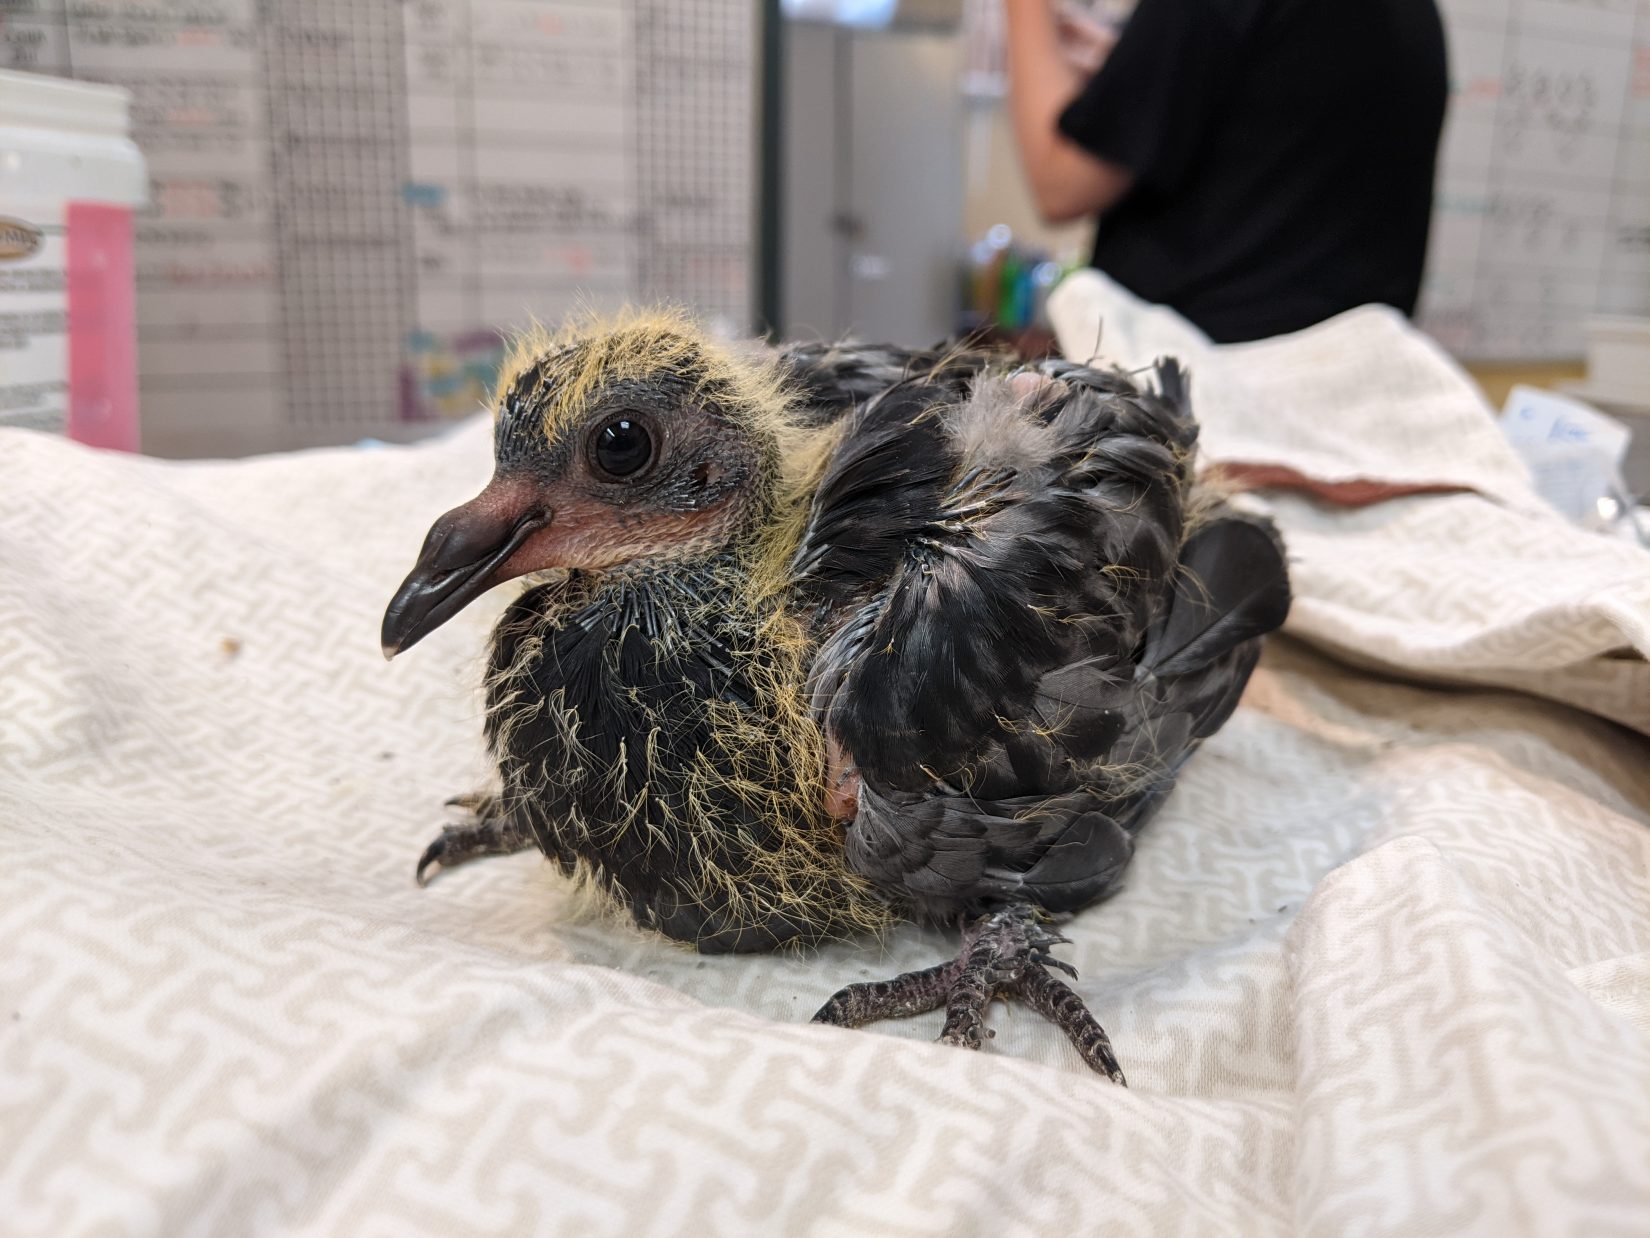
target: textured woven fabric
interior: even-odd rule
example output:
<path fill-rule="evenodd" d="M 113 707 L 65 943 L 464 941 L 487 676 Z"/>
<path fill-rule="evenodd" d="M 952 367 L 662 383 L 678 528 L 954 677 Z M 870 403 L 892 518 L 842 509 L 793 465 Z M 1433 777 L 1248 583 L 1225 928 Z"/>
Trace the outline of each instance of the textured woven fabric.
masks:
<path fill-rule="evenodd" d="M 804 956 L 703 958 L 586 912 L 536 855 L 481 861 L 416 890 L 411 870 L 449 795 L 484 784 L 477 682 L 493 598 L 388 666 L 377 653 L 377 620 L 433 515 L 475 492 L 490 470 L 484 425 L 414 448 L 185 465 L 107 455 L 19 431 L 0 436 L 0 1223 L 5 1234 L 983 1233 L 1640 1234 L 1650 1231 L 1650 781 L 1642 653 L 1650 644 L 1650 556 L 1574 531 L 1540 511 L 1465 380 L 1403 323 L 1372 309 L 1289 339 L 1217 350 L 1103 282 L 1076 279 L 1056 303 L 1068 350 L 1083 356 L 1102 316 L 1108 354 L 1129 364 L 1172 350 L 1189 362 L 1213 457 L 1287 466 L 1325 482 L 1360 476 L 1467 488 L 1352 509 L 1269 491 L 1295 561 L 1299 605 L 1229 726 L 1202 751 L 1142 843 L 1122 893 L 1076 918 L 1066 952 L 1131 1078 L 1126 1091 L 1088 1074 L 1058 1034 L 1023 1010 L 995 1010 L 996 1037 L 980 1055 L 933 1046 L 939 1015 L 855 1033 L 807 1026 L 806 1017 L 839 985 L 948 957 L 952 940 L 917 928 Z M 1408 440 L 1458 435 L 1427 453 Z"/>

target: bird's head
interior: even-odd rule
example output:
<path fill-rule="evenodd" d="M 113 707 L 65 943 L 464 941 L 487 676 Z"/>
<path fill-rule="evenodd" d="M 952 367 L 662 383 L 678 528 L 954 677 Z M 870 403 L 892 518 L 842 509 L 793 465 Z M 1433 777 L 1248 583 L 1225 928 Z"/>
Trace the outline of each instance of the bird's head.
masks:
<path fill-rule="evenodd" d="M 713 340 L 678 315 L 651 313 L 570 329 L 555 337 L 539 331 L 518 341 L 503 369 L 495 400 L 495 473 L 479 496 L 440 517 L 428 533 L 416 565 L 388 606 L 381 635 L 386 658 L 412 645 L 484 592 L 512 578 L 550 569 L 608 570 L 650 560 L 686 559 L 719 551 L 759 520 L 773 494 L 788 414 L 786 396 L 771 364 Z"/>

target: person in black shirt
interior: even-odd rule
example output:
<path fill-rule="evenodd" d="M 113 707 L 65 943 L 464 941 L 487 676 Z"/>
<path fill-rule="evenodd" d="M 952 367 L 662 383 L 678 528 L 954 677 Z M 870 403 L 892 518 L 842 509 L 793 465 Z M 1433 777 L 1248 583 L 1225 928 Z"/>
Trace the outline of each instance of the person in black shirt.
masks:
<path fill-rule="evenodd" d="M 1092 77 L 1085 74 L 1073 46 L 1103 51 L 1101 40 L 1077 13 L 1056 13 L 1049 0 L 1006 0 L 1012 110 L 1023 163 L 1040 212 L 1051 222 L 1100 215 L 1092 263 L 1144 299 L 1173 307 L 1218 343 L 1250 340 L 1298 330 L 1352 307 L 1378 301 L 1414 313 L 1427 243 L 1436 158 L 1448 87 L 1444 34 L 1434 0 L 1142 0 Z"/>

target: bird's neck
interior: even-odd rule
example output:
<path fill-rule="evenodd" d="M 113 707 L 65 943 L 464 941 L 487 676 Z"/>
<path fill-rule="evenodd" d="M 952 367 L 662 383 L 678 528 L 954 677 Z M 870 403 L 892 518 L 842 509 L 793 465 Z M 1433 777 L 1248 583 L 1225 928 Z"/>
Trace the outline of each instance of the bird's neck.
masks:
<path fill-rule="evenodd" d="M 840 424 L 815 428 L 788 428 L 775 436 L 769 467 L 763 470 L 754 496 L 746 510 L 740 533 L 730 543 L 730 548 L 741 561 L 754 595 L 782 607 L 789 587 L 791 566 L 800 544 L 818 485 L 843 430 Z"/>

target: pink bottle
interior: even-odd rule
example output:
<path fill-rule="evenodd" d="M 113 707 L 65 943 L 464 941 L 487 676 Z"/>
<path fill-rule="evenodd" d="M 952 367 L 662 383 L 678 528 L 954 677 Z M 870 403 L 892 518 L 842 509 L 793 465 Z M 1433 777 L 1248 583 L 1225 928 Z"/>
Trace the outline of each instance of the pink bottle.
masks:
<path fill-rule="evenodd" d="M 128 135 L 129 93 L 123 89 L 16 72 L 0 72 L 0 426 L 63 432 L 88 445 L 131 451 L 139 442 L 132 212 L 147 199 L 147 177 L 142 157 Z"/>

